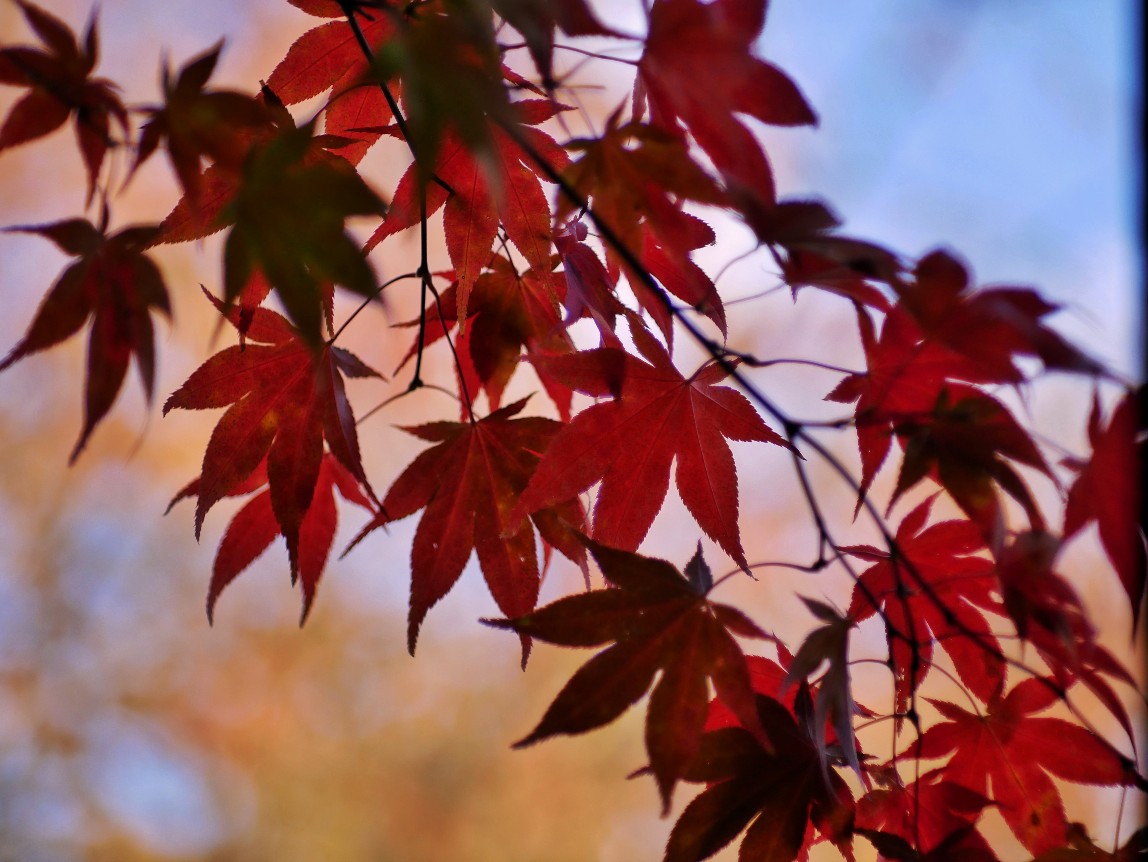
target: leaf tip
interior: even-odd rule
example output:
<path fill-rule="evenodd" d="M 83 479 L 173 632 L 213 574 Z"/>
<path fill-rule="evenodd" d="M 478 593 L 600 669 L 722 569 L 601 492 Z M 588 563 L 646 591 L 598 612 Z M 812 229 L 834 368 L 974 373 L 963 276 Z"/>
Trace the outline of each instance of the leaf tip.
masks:
<path fill-rule="evenodd" d="M 480 617 L 479 622 L 492 628 L 505 629 L 514 629 L 515 627 L 513 621 L 509 619 L 481 618 Z"/>
<path fill-rule="evenodd" d="M 88 425 L 86 425 L 68 458 L 68 466 L 72 467 L 86 446 L 89 437 L 94 429 Z"/>
<path fill-rule="evenodd" d="M 421 622 L 421 618 L 416 620 L 412 617 L 408 622 L 407 643 L 408 654 L 414 658 L 419 630 Z"/>
<path fill-rule="evenodd" d="M 531 746 L 545 738 L 545 734 L 540 734 L 537 728 L 529 734 L 511 745 L 512 750 L 520 750 Z"/>

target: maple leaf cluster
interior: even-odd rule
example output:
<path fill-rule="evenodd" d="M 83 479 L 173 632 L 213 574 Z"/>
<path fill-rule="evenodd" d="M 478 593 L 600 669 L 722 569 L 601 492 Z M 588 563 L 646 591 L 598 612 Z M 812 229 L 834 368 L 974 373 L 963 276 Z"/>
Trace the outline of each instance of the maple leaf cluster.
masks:
<path fill-rule="evenodd" d="M 646 766 L 667 814 L 682 782 L 705 786 L 677 817 L 664 857 L 671 862 L 703 860 L 740 837 L 742 860 L 799 860 L 824 840 L 850 860 L 860 837 L 887 860 L 996 859 L 978 824 L 993 809 L 1037 859 L 1130 858 L 1143 851 L 1143 830 L 1115 855 L 1102 853 L 1065 811 L 1057 780 L 1144 791 L 1126 699 L 1136 681 L 1105 646 L 1071 582 L 1056 570 L 1063 547 L 1093 523 L 1136 628 L 1145 590 L 1145 539 L 1139 525 L 1145 398 L 1048 325 L 1057 307 L 1028 286 L 977 286 L 967 263 L 945 248 L 911 261 L 877 243 L 840 234 L 838 217 L 821 201 L 779 199 L 768 155 L 746 120 L 781 126 L 814 125 L 817 116 L 793 80 L 752 51 L 765 24 L 766 0 L 653 0 L 643 35 L 619 33 L 581 0 L 393 3 L 386 0 L 288 0 L 317 19 L 249 94 L 211 85 L 221 43 L 172 72 L 165 63 L 157 105 L 123 106 L 114 83 L 99 77 L 96 18 L 82 36 L 29 0 L 15 0 L 40 45 L 0 45 L 0 84 L 26 88 L 0 127 L 0 151 L 41 138 L 72 118 L 97 217 L 10 228 L 43 236 L 72 257 L 0 371 L 89 327 L 84 416 L 74 460 L 113 405 L 134 356 L 149 403 L 155 383 L 154 313 L 171 318 L 160 247 L 226 231 L 217 290 L 204 292 L 237 341 L 213 354 L 166 401 L 162 410 L 223 410 L 204 451 L 201 473 L 172 500 L 195 498 L 194 535 L 224 498 L 247 497 L 222 535 L 208 589 L 209 620 L 224 589 L 281 535 L 307 619 L 335 541 L 340 498 L 368 514 L 351 547 L 387 525 L 420 513 L 412 544 L 408 642 L 412 655 L 431 608 L 456 585 L 472 555 L 502 616 L 484 622 L 518 634 L 524 666 L 534 641 L 600 650 L 571 677 L 521 746 L 606 725 L 646 697 Z M 762 386 L 758 359 L 725 346 L 738 322 L 694 252 L 716 241 L 705 213 L 718 211 L 744 221 L 796 302 L 810 289 L 833 295 L 856 320 L 862 366 L 818 393 L 851 411 L 838 423 L 797 422 Z M 723 581 L 754 569 L 740 535 L 738 466 L 730 440 L 791 466 L 818 533 L 815 561 L 785 564 L 810 573 L 837 566 L 854 578 L 845 607 L 802 596 L 816 624 L 800 644 L 786 645 L 740 609 L 712 598 Z M 401 429 L 429 445 L 378 495 L 367 474 L 345 378 L 386 379 L 337 343 L 347 327 L 370 320 L 372 299 L 408 287 L 422 298 L 414 336 L 396 376 L 415 366 L 405 394 L 423 388 L 423 354 L 445 349 L 452 361 L 460 415 Z M 1053 461 L 1004 396 L 1051 372 L 1075 374 L 1096 393 L 1086 428 L 1092 453 Z M 123 157 L 129 178 L 162 148 L 183 196 L 157 224 L 110 229 L 115 198 L 106 161 Z M 733 563 L 734 573 L 716 580 L 701 550 L 682 568 L 638 552 L 668 498 L 670 475 L 699 532 Z M 578 90 L 560 57 L 576 38 L 599 64 L 616 59 L 633 74 L 631 93 L 605 116 L 577 122 Z M 846 480 L 875 544 L 839 544 L 805 471 L 818 458 Z M 854 632 L 880 625 L 892 684 L 887 704 L 854 699 Z M 410 160 L 387 196 L 359 168 L 383 137 L 403 142 Z M 587 590 L 538 608 L 540 582 L 556 551 L 584 571 Z M 419 236 L 419 270 L 381 283 L 375 268 L 398 234 Z M 1082 719 L 1081 697 L 1100 703 L 1126 737 L 1107 740 Z M 1029 484 L 1036 479 L 1063 493 L 1059 526 Z M 856 437 L 856 469 L 822 440 L 844 430 Z M 448 264 L 433 268 L 427 240 L 440 215 Z M 546 393 L 502 404 L 512 383 L 530 377 Z M 337 288 L 357 295 L 360 305 L 336 327 Z M 871 743 L 864 727 L 892 724 L 893 747 Z M 319 114 L 300 124 L 291 107 L 319 97 Z M 685 364 L 682 340 L 702 350 L 703 361 Z M 347 226 L 350 218 L 369 220 L 365 243 Z M 885 473 L 893 488 L 885 501 L 873 493 Z M 910 497 L 914 506 L 893 526 L 892 511 Z M 745 653 L 750 641 L 774 656 Z"/>

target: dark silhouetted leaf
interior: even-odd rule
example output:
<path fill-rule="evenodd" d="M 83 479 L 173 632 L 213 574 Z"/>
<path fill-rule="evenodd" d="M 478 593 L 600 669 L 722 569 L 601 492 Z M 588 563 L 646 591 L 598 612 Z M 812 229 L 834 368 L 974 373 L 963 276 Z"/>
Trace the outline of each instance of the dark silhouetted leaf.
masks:
<path fill-rule="evenodd" d="M 167 291 L 161 273 L 145 251 L 156 233 L 156 227 L 130 227 L 111 235 L 85 220 L 74 219 L 45 225 L 20 227 L 9 230 L 38 234 L 52 241 L 63 251 L 76 257 L 50 289 L 23 339 L 0 362 L 0 372 L 29 354 L 57 345 L 79 331 L 90 318 L 92 322 L 89 336 L 83 429 L 70 457 L 73 462 L 117 397 L 133 354 L 149 404 L 153 395 L 155 372 L 154 330 L 151 315 L 153 309 L 169 318 L 171 313 Z"/>
<path fill-rule="evenodd" d="M 753 698 L 744 656 L 730 633 L 760 638 L 766 635 L 733 607 L 712 602 L 698 586 L 666 562 L 584 540 L 612 588 L 567 597 L 527 615 L 487 623 L 562 646 L 593 647 L 614 642 L 578 670 L 551 704 L 537 727 L 515 747 L 526 746 L 554 735 L 583 733 L 613 721 L 647 692 L 659 670 L 661 675 L 652 692 L 647 714 L 646 743 L 652 769 L 667 812 L 674 786 L 697 755 L 709 699 L 708 678 L 719 696 L 747 726 L 760 732 L 753 709 Z M 690 566 L 705 566 L 699 554 Z"/>

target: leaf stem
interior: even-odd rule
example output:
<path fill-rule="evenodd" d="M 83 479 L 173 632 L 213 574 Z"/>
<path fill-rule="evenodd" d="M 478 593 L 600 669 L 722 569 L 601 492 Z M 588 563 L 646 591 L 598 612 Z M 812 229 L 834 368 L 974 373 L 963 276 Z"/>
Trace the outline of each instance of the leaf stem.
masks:
<path fill-rule="evenodd" d="M 568 44 L 555 43 L 553 46 L 555 50 L 564 50 L 579 54 L 588 58 L 621 63 L 637 67 L 640 61 L 635 59 L 610 55 L 586 50 Z M 519 50 L 528 48 L 527 43 L 522 42 L 502 45 L 498 46 L 504 51 Z"/>
<path fill-rule="evenodd" d="M 429 268 L 428 237 L 428 228 L 425 186 L 420 184 L 419 196 L 420 218 L 420 264 L 417 272 L 420 278 L 419 325 L 417 341 L 417 351 L 415 369 L 408 390 L 414 390 L 422 386 L 421 370 L 425 346 L 427 294 L 431 279 Z"/>
<path fill-rule="evenodd" d="M 780 358 L 769 360 L 759 360 L 748 354 L 737 354 L 738 358 L 752 367 L 759 368 L 765 368 L 782 364 L 791 364 L 804 365 L 844 374 L 859 375 L 863 372 L 857 371 L 834 365 L 813 360 L 798 358 Z"/>
<path fill-rule="evenodd" d="M 407 388 L 387 398 L 367 411 L 356 419 L 356 425 L 361 423 L 366 419 L 388 406 L 392 403 L 414 392 L 415 390 Z M 439 386 L 435 384 L 423 384 L 422 389 L 437 391 L 446 394 L 456 401 L 460 401 L 459 396 L 455 393 L 445 387 Z"/>
<path fill-rule="evenodd" d="M 416 149 L 407 121 L 387 83 L 379 78 L 377 83 L 393 115 L 395 122 L 415 161 L 419 162 L 419 154 Z M 358 22 L 354 16 L 356 5 L 352 0 L 336 0 L 342 9 L 350 27 L 362 52 L 369 63 L 374 61 L 374 54 Z M 453 188 L 432 172 L 430 178 L 450 195 L 454 193 Z"/>
<path fill-rule="evenodd" d="M 369 296 L 363 300 L 360 304 L 348 317 L 328 340 L 328 344 L 333 344 L 347 327 L 367 306 L 381 295 L 382 291 L 391 285 L 399 281 L 418 277 L 418 273 L 414 272 L 396 276 L 383 283 Z"/>
<path fill-rule="evenodd" d="M 425 288 L 429 288 L 434 297 L 436 309 L 443 332 L 443 336 L 447 342 L 453 357 L 458 377 L 460 390 L 470 423 L 475 425 L 476 419 L 474 414 L 472 401 L 466 381 L 465 375 L 460 358 L 450 334 L 442 309 L 441 298 L 428 276 L 424 281 Z M 422 346 L 420 337 L 420 360 Z"/>

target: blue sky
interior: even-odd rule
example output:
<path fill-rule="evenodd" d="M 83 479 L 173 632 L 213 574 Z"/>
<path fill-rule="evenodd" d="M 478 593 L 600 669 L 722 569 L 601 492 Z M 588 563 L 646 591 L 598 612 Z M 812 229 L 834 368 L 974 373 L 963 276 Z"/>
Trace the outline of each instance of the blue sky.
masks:
<path fill-rule="evenodd" d="M 764 53 L 799 81 L 823 118 L 818 130 L 771 134 L 770 140 L 793 151 L 791 179 L 798 193 L 823 193 L 838 207 L 851 231 L 886 242 L 913 257 L 940 243 L 953 245 L 969 259 L 982 280 L 1033 283 L 1070 308 L 1057 323 L 1127 372 L 1136 368 L 1137 296 L 1141 276 L 1136 223 L 1138 185 L 1136 3 L 1126 0 L 1081 3 L 1076 0 L 859 0 L 845 4 L 828 0 L 772 3 L 763 43 Z"/>

